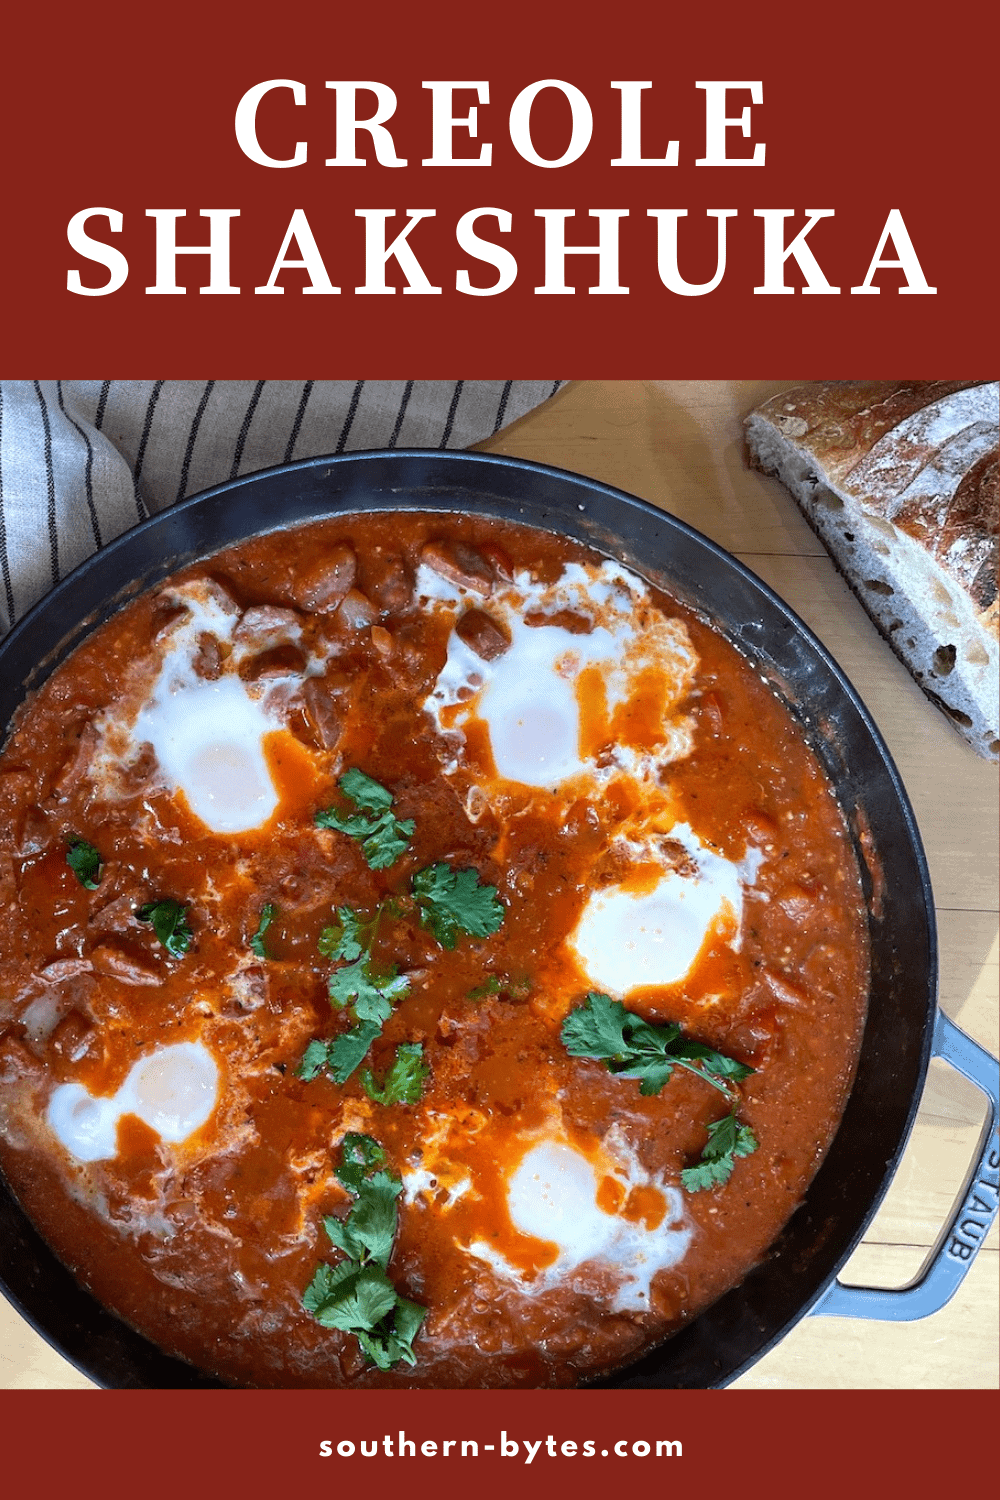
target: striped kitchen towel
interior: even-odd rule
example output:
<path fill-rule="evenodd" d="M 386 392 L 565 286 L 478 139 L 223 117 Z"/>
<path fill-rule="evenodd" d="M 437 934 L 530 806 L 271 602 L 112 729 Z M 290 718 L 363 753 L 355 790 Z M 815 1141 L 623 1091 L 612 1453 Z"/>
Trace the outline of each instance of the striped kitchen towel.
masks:
<path fill-rule="evenodd" d="M 138 522 L 189 495 L 229 479 L 297 458 L 375 448 L 465 448 L 499 431 L 557 392 L 561 381 L 67 381 L 0 381 L 0 625 L 5 631 L 43 594 L 90 554 Z"/>

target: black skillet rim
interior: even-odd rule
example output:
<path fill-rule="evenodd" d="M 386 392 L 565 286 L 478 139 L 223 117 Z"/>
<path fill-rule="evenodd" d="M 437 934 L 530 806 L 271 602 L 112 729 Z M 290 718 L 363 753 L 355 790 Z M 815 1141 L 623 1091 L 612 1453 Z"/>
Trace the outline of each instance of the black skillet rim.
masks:
<path fill-rule="evenodd" d="M 668 533 L 764 601 L 823 671 L 859 721 L 900 814 L 900 827 L 917 876 L 916 907 L 926 922 L 925 1015 L 917 1052 L 911 1059 L 912 1089 L 895 1128 L 899 1135 L 878 1180 L 865 1189 L 867 1206 L 851 1231 L 841 1237 L 818 1277 L 806 1265 L 804 1296 L 774 1319 L 742 1315 L 738 1305 L 782 1255 L 793 1252 L 792 1239 L 835 1155 L 839 1132 L 804 1200 L 760 1266 L 682 1330 L 626 1369 L 593 1383 L 589 1388 L 701 1388 L 729 1384 L 772 1348 L 816 1304 L 862 1238 L 887 1189 L 908 1141 L 929 1060 L 936 1003 L 937 945 L 929 871 L 912 808 L 886 744 L 856 690 L 824 646 L 788 605 L 744 564 L 694 528 L 636 496 L 570 471 L 507 456 L 404 449 L 321 456 L 267 469 L 212 487 L 148 518 L 88 558 L 33 607 L 0 644 L 0 682 L 11 659 L 23 658 L 34 634 L 82 593 L 90 607 L 68 609 L 69 627 L 49 641 L 43 661 L 21 668 L 11 717 L 28 691 L 50 674 L 83 637 L 133 596 L 187 563 L 242 539 L 231 532 L 205 546 L 170 551 L 138 574 L 130 562 L 123 572 L 118 559 L 144 553 L 149 538 L 189 532 L 188 521 L 243 490 L 278 486 L 310 476 L 356 475 L 355 491 L 290 518 L 277 515 L 262 524 L 256 514 L 242 532 L 244 538 L 337 514 L 396 509 L 454 512 L 461 504 L 442 504 L 440 496 L 471 489 L 475 502 L 505 502 L 504 518 L 559 532 L 559 499 L 572 507 L 561 515 L 586 518 L 570 535 L 609 555 L 622 555 L 622 515 Z M 0 1289 L 41 1337 L 92 1380 L 109 1388 L 143 1385 L 153 1388 L 219 1388 L 220 1381 L 161 1351 L 101 1307 L 54 1257 L 2 1183 L 0 1227 L 29 1270 L 15 1289 L 0 1272 Z M 688 588 L 673 578 L 668 584 L 748 656 L 760 654 L 761 640 L 742 638 L 723 619 Z M 550 525 L 518 510 L 530 496 L 516 493 L 523 484 L 552 489 Z M 375 490 L 380 504 L 365 504 L 365 478 L 385 467 L 401 471 Z M 594 505 L 618 510 L 617 526 L 585 529 Z M 721 1325 L 717 1340 L 746 1346 L 742 1355 L 705 1347 L 709 1322 Z M 669 1378 L 691 1344 L 687 1364 L 714 1378 Z M 487 483 L 490 476 L 513 481 L 513 493 L 494 494 Z M 656 565 L 626 558 L 626 563 L 655 582 Z M 817 750 L 814 734 L 793 700 L 786 700 Z M 50 1282 L 50 1296 L 42 1295 L 37 1281 L 42 1267 Z M 159 1377 L 154 1380 L 134 1378 L 135 1365 Z M 838 770 L 820 753 L 837 790 Z"/>

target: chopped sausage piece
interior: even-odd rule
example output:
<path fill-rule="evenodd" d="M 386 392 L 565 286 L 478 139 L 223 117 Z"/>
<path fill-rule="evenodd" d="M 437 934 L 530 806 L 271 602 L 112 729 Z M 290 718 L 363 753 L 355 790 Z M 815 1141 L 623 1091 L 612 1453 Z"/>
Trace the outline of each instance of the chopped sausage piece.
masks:
<path fill-rule="evenodd" d="M 41 853 L 49 846 L 52 836 L 51 828 L 46 817 L 38 808 L 28 807 L 15 823 L 13 831 L 14 845 L 14 853 L 21 858 L 29 858 Z"/>
<path fill-rule="evenodd" d="M 328 750 L 335 748 L 341 736 L 346 718 L 346 705 L 343 698 L 343 689 L 330 684 L 326 679 L 311 677 L 304 682 L 301 696 L 308 721 L 322 748 Z"/>
<path fill-rule="evenodd" d="M 224 1006 L 225 1013 L 238 1015 L 254 1011 L 267 1001 L 269 989 L 269 978 L 264 965 L 252 965 L 237 971 L 231 978 L 229 1001 Z"/>
<path fill-rule="evenodd" d="M 43 1064 L 20 1039 L 9 1033 L 0 1038 L 0 1083 L 13 1083 L 21 1080 L 40 1076 L 43 1071 Z"/>
<path fill-rule="evenodd" d="M 67 979 L 76 977 L 84 973 L 93 972 L 93 963 L 89 958 L 74 956 L 61 959 L 56 959 L 42 967 L 38 972 L 38 978 L 47 984 L 57 984 Z"/>
<path fill-rule="evenodd" d="M 366 576 L 368 590 L 384 611 L 397 614 L 407 609 L 413 601 L 413 580 L 401 557 L 393 556 L 369 566 Z"/>
<path fill-rule="evenodd" d="M 492 592 L 494 577 L 493 571 L 480 553 L 466 544 L 459 542 L 449 544 L 439 541 L 431 541 L 424 545 L 420 554 L 422 562 L 441 576 L 458 586 L 486 597 Z"/>
<path fill-rule="evenodd" d="M 128 763 L 118 768 L 118 780 L 124 795 L 134 795 L 147 789 L 159 776 L 159 763 L 153 745 L 144 741 L 139 747 L 135 757 Z"/>
<path fill-rule="evenodd" d="M 208 632 L 202 632 L 198 638 L 198 648 L 192 663 L 196 675 L 206 680 L 213 681 L 218 679 L 222 670 L 222 654 L 220 644 L 217 638 Z"/>
<path fill-rule="evenodd" d="M 5 821 L 9 819 L 18 805 L 31 796 L 33 779 L 26 770 L 16 769 L 0 775 L 0 815 Z"/>
<path fill-rule="evenodd" d="M 577 611 L 568 608 L 548 613 L 541 611 L 531 611 L 525 615 L 525 623 L 533 627 L 559 627 L 572 634 L 588 634 L 593 632 L 594 622 L 590 617 Z"/>
<path fill-rule="evenodd" d="M 379 611 L 369 598 L 358 590 L 351 588 L 343 599 L 338 610 L 338 616 L 350 629 L 359 630 L 368 628 L 378 620 Z"/>
<path fill-rule="evenodd" d="M 718 694 L 713 691 L 708 691 L 702 695 L 699 707 L 699 718 L 711 735 L 716 736 L 721 734 L 723 726 L 723 710 L 721 701 Z"/>
<path fill-rule="evenodd" d="M 324 552 L 308 567 L 302 570 L 294 581 L 292 593 L 296 603 L 311 611 L 333 612 L 353 587 L 357 574 L 357 558 L 353 548 L 348 543 L 337 543 Z"/>
<path fill-rule="evenodd" d="M 239 675 L 244 681 L 253 682 L 268 678 L 303 674 L 306 663 L 303 652 L 296 646 L 285 643 L 247 659 L 240 664 Z"/>
<path fill-rule="evenodd" d="M 455 627 L 456 633 L 463 642 L 484 661 L 492 661 L 507 651 L 511 643 L 510 635 L 506 628 L 483 610 L 473 609 L 467 611 L 459 620 Z"/>
<path fill-rule="evenodd" d="M 157 985 L 162 981 L 162 972 L 148 960 L 134 951 L 121 946 L 107 944 L 96 947 L 91 954 L 94 970 L 98 973 L 134 986 Z"/>
<path fill-rule="evenodd" d="M 495 573 L 509 582 L 514 578 L 514 566 L 511 559 L 505 550 L 496 544 L 490 543 L 481 548 L 482 554 Z"/>
<path fill-rule="evenodd" d="M 230 585 L 217 577 L 209 575 L 199 582 L 196 588 L 210 601 L 214 603 L 226 614 L 230 616 L 238 616 L 241 612 L 241 607 L 234 596 Z"/>
<path fill-rule="evenodd" d="M 33 796 L 33 780 L 26 771 L 17 770 L 0 775 L 0 847 L 19 855 L 24 833 L 24 804 L 31 801 Z"/>
<path fill-rule="evenodd" d="M 119 895 L 91 915 L 88 925 L 91 932 L 100 934 L 112 932 L 122 933 L 132 929 L 139 929 L 141 926 L 134 914 L 137 907 L 142 904 L 144 893 L 140 887 Z"/>
<path fill-rule="evenodd" d="M 94 1026 L 80 1011 L 73 1009 L 68 1012 L 56 1026 L 50 1036 L 49 1045 L 57 1054 L 71 1062 L 76 1062 L 89 1050 L 97 1035 Z"/>
<path fill-rule="evenodd" d="M 278 636 L 295 636 L 301 627 L 302 618 L 296 610 L 270 605 L 261 605 L 249 608 L 244 612 L 233 633 L 233 639 L 238 642 L 256 644 L 268 641 Z"/>
<path fill-rule="evenodd" d="M 92 722 L 87 721 L 80 729 L 77 741 L 67 757 L 55 780 L 53 789 L 57 796 L 61 798 L 69 796 L 86 776 L 99 741 L 99 734 Z"/>
<path fill-rule="evenodd" d="M 155 643 L 161 640 L 175 624 L 184 618 L 190 616 L 190 609 L 178 600 L 168 597 L 163 597 L 154 606 L 150 624 L 150 639 Z"/>
<path fill-rule="evenodd" d="M 392 634 L 382 626 L 374 625 L 371 628 L 371 635 L 372 643 L 382 656 L 388 657 L 393 653 L 395 644 Z"/>

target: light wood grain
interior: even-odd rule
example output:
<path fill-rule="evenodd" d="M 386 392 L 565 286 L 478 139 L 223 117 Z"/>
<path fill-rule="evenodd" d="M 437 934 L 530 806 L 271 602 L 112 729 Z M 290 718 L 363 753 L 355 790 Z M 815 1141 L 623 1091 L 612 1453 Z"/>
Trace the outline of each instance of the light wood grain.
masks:
<path fill-rule="evenodd" d="M 996 769 L 978 759 L 925 698 L 879 636 L 782 486 L 745 467 L 741 420 L 749 408 L 798 380 L 713 382 L 592 382 L 570 385 L 552 401 L 482 447 L 572 470 L 632 492 L 675 514 L 739 556 L 801 614 L 853 680 L 884 735 L 911 797 L 928 856 L 936 898 L 941 946 L 941 999 L 946 1012 L 982 1045 L 997 1051 L 998 862 Z M 994 1387 L 997 1383 L 997 1236 L 995 1230 L 953 1302 L 930 1319 L 903 1325 L 818 1317 L 806 1319 L 736 1383 L 738 1388 L 815 1387 Z M 858 1284 L 900 1286 L 917 1273 L 965 1179 L 984 1114 L 979 1093 L 944 1064 L 934 1064 L 929 1076 L 913 1135 L 890 1193 L 844 1275 Z M 0 1305 L 0 1387 L 87 1387 L 90 1383 L 51 1350 L 5 1305 Z"/>

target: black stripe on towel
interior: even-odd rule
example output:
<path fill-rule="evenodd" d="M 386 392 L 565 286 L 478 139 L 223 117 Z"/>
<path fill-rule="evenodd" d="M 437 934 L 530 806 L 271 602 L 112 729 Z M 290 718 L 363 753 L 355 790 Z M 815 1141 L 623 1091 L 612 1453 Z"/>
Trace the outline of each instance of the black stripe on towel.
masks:
<path fill-rule="evenodd" d="M 493 428 L 493 434 L 499 431 L 502 425 L 513 383 L 512 379 L 504 382 Z"/>
<path fill-rule="evenodd" d="M 396 446 L 399 435 L 414 385 L 414 380 L 408 380 L 405 385 L 392 433 L 387 444 L 390 449 Z"/>
<path fill-rule="evenodd" d="M 154 381 L 154 386 L 148 404 L 134 470 L 134 494 L 137 511 L 140 521 L 147 519 L 150 514 L 141 494 L 140 483 L 145 453 L 155 410 L 165 380 Z"/>
<path fill-rule="evenodd" d="M 44 447 L 47 489 L 47 522 L 49 541 L 51 573 L 53 585 L 59 582 L 60 576 L 55 483 L 51 431 L 47 406 L 40 382 L 36 380 L 32 382 L 40 405 L 44 436 Z"/>
<path fill-rule="evenodd" d="M 208 380 L 206 384 L 191 425 L 185 450 L 179 486 L 176 496 L 174 501 L 179 501 L 184 498 L 187 490 L 189 471 L 194 449 L 200 427 L 210 396 L 215 384 L 215 380 Z"/>
<path fill-rule="evenodd" d="M 447 416 L 443 435 L 439 446 L 443 449 L 447 447 L 452 431 L 457 408 L 465 382 L 460 380 L 455 382 L 455 387 Z"/>
<path fill-rule="evenodd" d="M 294 455 L 295 447 L 315 381 L 310 380 L 303 383 L 303 390 L 284 455 L 284 463 L 291 462 Z"/>
<path fill-rule="evenodd" d="M 93 491 L 93 446 L 87 433 L 66 410 L 62 390 L 62 381 L 58 380 L 56 384 L 60 411 L 73 427 L 85 444 L 86 452 L 85 475 L 85 493 L 95 545 L 99 550 L 102 544 L 98 513 L 94 504 Z"/>
<path fill-rule="evenodd" d="M 98 432 L 102 430 L 107 401 L 112 382 L 110 380 L 102 381 L 100 395 L 94 424 Z"/>
<path fill-rule="evenodd" d="M 356 381 L 347 415 L 335 449 L 338 454 L 343 452 L 357 411 L 365 381 Z"/>
<path fill-rule="evenodd" d="M 256 384 L 245 414 L 237 439 L 232 466 L 229 477 L 231 481 L 237 478 L 247 437 L 252 423 L 253 417 L 266 381 L 260 380 Z"/>

